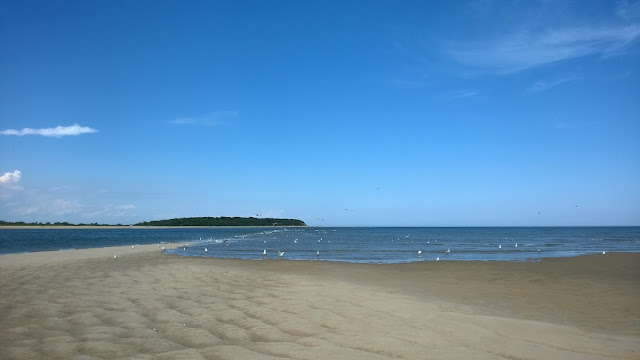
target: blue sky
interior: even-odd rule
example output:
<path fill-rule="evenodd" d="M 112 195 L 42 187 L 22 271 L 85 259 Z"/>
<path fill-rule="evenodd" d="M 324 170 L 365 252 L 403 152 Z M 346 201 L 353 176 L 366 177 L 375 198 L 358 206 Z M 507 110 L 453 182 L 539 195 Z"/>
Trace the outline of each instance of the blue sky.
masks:
<path fill-rule="evenodd" d="M 56 221 L 126 224 L 155 219 L 195 216 L 256 216 L 298 218 L 317 226 L 467 226 L 640 225 L 640 1 L 482 1 L 463 2 L 383 1 L 186 1 L 4 1 L 0 6 L 0 217 L 9 221 Z"/>

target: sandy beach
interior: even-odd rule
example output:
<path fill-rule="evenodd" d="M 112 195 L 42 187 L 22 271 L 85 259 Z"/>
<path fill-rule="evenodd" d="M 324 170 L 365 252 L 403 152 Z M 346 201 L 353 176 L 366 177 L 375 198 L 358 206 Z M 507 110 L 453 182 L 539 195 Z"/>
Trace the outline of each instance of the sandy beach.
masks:
<path fill-rule="evenodd" d="M 181 257 L 165 254 L 155 245 L 4 255 L 0 257 L 0 359 L 389 359 L 640 359 L 640 254 L 611 254 L 562 259 L 547 259 L 540 262 L 427 262 L 385 265 L 276 260 L 252 261 Z"/>

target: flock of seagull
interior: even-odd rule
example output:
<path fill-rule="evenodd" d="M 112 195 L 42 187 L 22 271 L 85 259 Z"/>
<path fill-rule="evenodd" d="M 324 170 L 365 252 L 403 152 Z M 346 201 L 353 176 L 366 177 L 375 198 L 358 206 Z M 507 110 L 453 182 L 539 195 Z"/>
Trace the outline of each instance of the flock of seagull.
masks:
<path fill-rule="evenodd" d="M 279 257 L 284 257 L 286 251 L 276 250 Z M 222 240 L 216 240 L 216 243 L 225 243 L 228 247 L 227 243 L 229 239 L 224 239 Z M 451 248 L 446 248 L 448 249 L 443 252 L 447 255 L 451 253 Z M 268 254 L 265 248 L 262 253 L 264 259 Z M 417 250 L 417 256 L 422 256 L 423 252 L 422 250 Z M 160 244 L 158 244 L 157 247 L 164 251 L 166 248 Z M 183 251 L 186 251 L 188 245 L 182 245 Z M 320 255 L 320 251 L 316 249 L 316 256 L 319 257 Z M 205 247 L 203 252 L 208 253 L 208 247 Z M 434 259 L 434 261 L 441 261 L 439 256 Z M 293 241 L 296 245 L 298 242 L 298 237 Z M 517 241 L 514 246 L 515 248 L 519 247 Z M 497 248 L 502 249 L 502 244 L 499 244 Z M 117 259 L 117 254 L 113 255 L 113 259 Z M 321 238 L 316 242 L 321 243 L 323 238 Z M 602 251 L 602 255 L 606 255 L 606 251 Z M 135 250 L 135 245 L 132 245 L 131 248 Z M 211 243 L 212 238 L 207 240 Z M 541 251 L 538 247 L 537 252 Z M 264 241 L 265 245 L 267 242 L 265 239 Z M 427 244 L 430 244 L 430 241 L 427 241 Z M 172 245 L 169 242 L 168 245 Z M 409 235 L 406 236 L 408 239 Z M 244 236 L 241 237 L 244 239 Z M 199 239 L 202 241 L 202 238 Z"/>

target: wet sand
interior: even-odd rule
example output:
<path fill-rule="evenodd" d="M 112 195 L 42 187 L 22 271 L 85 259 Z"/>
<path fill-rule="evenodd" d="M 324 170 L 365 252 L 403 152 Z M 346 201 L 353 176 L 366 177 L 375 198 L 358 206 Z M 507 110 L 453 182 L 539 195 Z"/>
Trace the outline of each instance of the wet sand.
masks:
<path fill-rule="evenodd" d="M 0 359 L 390 359 L 640 359 L 640 254 L 611 254 L 528 262 L 430 262 L 384 265 L 274 260 L 252 261 L 181 257 L 164 254 L 155 244 L 134 247 L 101 248 L 0 256 Z"/>

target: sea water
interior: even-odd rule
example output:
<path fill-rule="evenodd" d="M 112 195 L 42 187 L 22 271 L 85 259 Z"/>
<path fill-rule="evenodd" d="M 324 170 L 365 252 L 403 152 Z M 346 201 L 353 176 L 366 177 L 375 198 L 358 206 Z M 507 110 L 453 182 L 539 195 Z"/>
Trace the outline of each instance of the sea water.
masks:
<path fill-rule="evenodd" d="M 537 260 L 550 257 L 569 257 L 606 252 L 640 252 L 640 227 L 506 227 L 420 228 L 318 228 L 314 227 L 298 228 L 208 228 L 124 229 L 119 228 L 85 229 L 0 229 L 0 254 L 143 244 L 180 244 L 179 248 L 165 251 L 177 255 L 256 260 L 280 260 L 334 261 L 358 263 L 397 263 L 440 260 L 457 261 L 477 260 L 484 261 L 518 261 Z"/>

